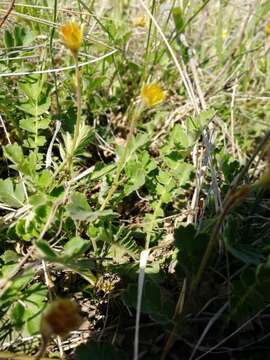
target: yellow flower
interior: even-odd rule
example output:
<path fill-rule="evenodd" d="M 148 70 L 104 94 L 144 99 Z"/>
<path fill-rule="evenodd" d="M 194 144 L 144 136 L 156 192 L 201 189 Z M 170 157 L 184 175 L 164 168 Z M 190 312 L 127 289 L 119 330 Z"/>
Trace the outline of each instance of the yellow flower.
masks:
<path fill-rule="evenodd" d="M 270 23 L 267 23 L 265 27 L 265 31 L 267 35 L 270 35 Z"/>
<path fill-rule="evenodd" d="M 133 25 L 136 27 L 145 27 L 146 23 L 145 15 L 144 17 L 143 15 L 141 16 L 136 17 L 133 21 Z"/>
<path fill-rule="evenodd" d="M 165 91 L 163 91 L 161 87 L 157 84 L 153 83 L 154 84 L 148 84 L 144 86 L 141 93 L 141 97 L 145 105 L 149 107 L 152 107 L 164 101 L 165 97 Z"/>
<path fill-rule="evenodd" d="M 225 40 L 226 39 L 228 35 L 228 32 L 225 28 L 224 30 L 223 28 L 222 33 L 221 35 L 223 40 Z"/>
<path fill-rule="evenodd" d="M 48 338 L 52 335 L 58 335 L 64 337 L 68 335 L 70 331 L 77 329 L 82 323 L 82 319 L 79 313 L 76 303 L 71 300 L 67 299 L 59 299 L 54 301 L 50 304 L 45 312 L 42 317 L 40 326 L 42 335 L 46 338 Z"/>
<path fill-rule="evenodd" d="M 63 41 L 67 48 L 69 48 L 72 52 L 77 53 L 82 43 L 83 35 L 80 26 L 74 21 L 68 23 L 61 26 L 60 31 L 60 35 Z"/>

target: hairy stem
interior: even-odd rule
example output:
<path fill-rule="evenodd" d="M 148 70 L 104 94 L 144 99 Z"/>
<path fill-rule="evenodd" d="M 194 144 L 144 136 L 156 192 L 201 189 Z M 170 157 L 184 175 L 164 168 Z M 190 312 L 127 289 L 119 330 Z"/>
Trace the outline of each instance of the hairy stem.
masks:
<path fill-rule="evenodd" d="M 78 56 L 77 52 L 73 52 L 73 56 L 75 64 L 75 68 L 76 74 L 75 72 L 76 82 L 76 98 L 77 112 L 76 123 L 75 125 L 73 139 L 69 155 L 67 160 L 68 164 L 68 168 L 71 173 L 72 169 L 72 164 L 73 160 L 74 152 L 76 149 L 77 144 L 80 130 L 81 120 L 81 79 L 79 66 L 78 61 Z"/>

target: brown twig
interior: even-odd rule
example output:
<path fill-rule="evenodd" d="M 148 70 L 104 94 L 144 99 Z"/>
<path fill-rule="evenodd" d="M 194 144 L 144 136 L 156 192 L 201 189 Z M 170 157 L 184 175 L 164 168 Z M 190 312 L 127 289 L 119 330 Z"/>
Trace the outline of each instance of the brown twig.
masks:
<path fill-rule="evenodd" d="M 7 19 L 13 9 L 15 5 L 15 1 L 17 0 L 11 0 L 11 2 L 8 8 L 6 13 L 0 21 L 0 28 L 1 28 Z"/>

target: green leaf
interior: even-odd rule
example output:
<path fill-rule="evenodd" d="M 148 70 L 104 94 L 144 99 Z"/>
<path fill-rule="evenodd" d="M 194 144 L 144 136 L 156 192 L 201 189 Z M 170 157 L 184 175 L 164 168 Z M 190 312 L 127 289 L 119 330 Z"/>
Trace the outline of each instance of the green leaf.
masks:
<path fill-rule="evenodd" d="M 104 165 L 103 163 L 100 163 L 96 165 L 95 169 L 91 175 L 90 176 L 91 180 L 95 180 L 104 176 L 112 172 L 115 168 L 116 167 L 115 164 Z"/>
<path fill-rule="evenodd" d="M 207 109 L 209 110 L 202 111 L 199 115 L 197 119 L 199 124 L 201 128 L 205 128 L 208 124 L 210 120 L 214 117 L 215 114 L 215 110 L 213 109 Z"/>
<path fill-rule="evenodd" d="M 40 329 L 40 323 L 42 314 L 45 309 L 46 305 L 46 301 L 47 289 L 44 285 L 36 284 L 26 290 L 23 300 L 25 307 L 23 316 L 23 320 L 25 324 L 24 327 L 24 331 L 25 335 L 33 335 L 39 333 Z"/>
<path fill-rule="evenodd" d="M 179 145 L 182 147 L 180 148 L 186 149 L 190 148 L 194 143 L 194 140 L 192 136 L 187 130 L 188 129 L 183 128 L 180 124 L 176 124 L 172 130 L 170 134 L 171 137 L 174 143 L 174 144 Z"/>
<path fill-rule="evenodd" d="M 126 156 L 127 162 L 131 157 L 138 149 L 144 145 L 149 141 L 149 137 L 148 134 L 144 133 L 140 134 L 136 135 L 138 136 L 132 138 L 132 139 L 128 145 L 127 154 L 127 158 Z M 118 146 L 116 149 L 117 154 L 120 158 L 124 150 L 124 147 L 122 146 Z"/>
<path fill-rule="evenodd" d="M 2 202 L 7 205 L 15 208 L 19 208 L 23 206 L 25 197 L 22 183 L 17 184 L 14 190 L 14 187 L 11 178 L 6 178 L 8 179 L 2 180 L 0 178 L 0 202 Z"/>
<path fill-rule="evenodd" d="M 226 248 L 232 255 L 240 260 L 246 264 L 253 265 L 258 265 L 263 262 L 264 258 L 263 254 L 258 251 L 257 249 L 250 245 L 246 244 L 230 244 L 230 243 L 227 238 L 225 241 Z"/>
<path fill-rule="evenodd" d="M 12 144 L 9 144 L 5 146 L 4 147 L 4 153 L 7 158 L 12 162 L 17 165 L 23 162 L 24 158 L 24 155 L 21 147 L 16 143 Z"/>
<path fill-rule="evenodd" d="M 38 187 L 43 190 L 44 189 L 45 189 L 51 185 L 53 181 L 53 177 L 51 172 L 49 170 L 45 169 L 40 172 L 39 175 L 37 182 Z"/>
<path fill-rule="evenodd" d="M 100 211 L 93 212 L 90 207 L 87 201 L 85 196 L 83 194 L 76 192 L 74 192 L 71 197 L 71 203 L 67 206 L 67 210 L 71 218 L 75 220 L 88 221 L 93 221 L 99 218 L 105 216 L 112 215 L 114 214 L 112 210 L 108 210 Z"/>
<path fill-rule="evenodd" d="M 22 181 L 20 182 L 19 183 L 15 185 L 15 189 L 14 193 L 17 200 L 19 200 L 21 204 L 23 204 L 25 199 L 25 194 L 23 182 Z"/>
<path fill-rule="evenodd" d="M 233 216 L 229 216 L 223 233 L 224 242 L 227 250 L 236 258 L 240 260 L 246 264 L 253 265 L 258 265 L 264 261 L 264 257 L 262 253 L 257 249 L 249 244 L 241 243 L 238 242 L 239 232 L 239 223 Z"/>
<path fill-rule="evenodd" d="M 23 163 L 18 164 L 18 170 L 19 170 L 26 175 L 33 177 L 35 176 L 37 168 L 38 157 L 36 153 L 34 151 L 30 151 L 29 155 L 21 162 Z"/>
<path fill-rule="evenodd" d="M 65 244 L 64 249 L 64 256 L 73 257 L 80 255 L 84 253 L 89 249 L 90 245 L 91 245 L 90 240 L 85 240 L 77 236 L 72 238 Z"/>
<path fill-rule="evenodd" d="M 9 30 L 5 30 L 4 35 L 4 44 L 6 48 L 10 48 L 14 47 L 14 39 L 12 34 Z"/>
<path fill-rule="evenodd" d="M 83 211 L 91 211 L 91 209 L 86 199 L 85 195 L 82 194 L 78 192 L 73 192 L 71 196 L 71 204 L 72 204 L 77 207 L 76 208 L 78 212 Z"/>
<path fill-rule="evenodd" d="M 18 261 L 19 256 L 15 251 L 11 250 L 6 250 L 2 256 L 1 254 L 1 259 L 3 260 L 5 264 L 7 264 L 11 262 L 12 263 L 14 263 Z"/>
<path fill-rule="evenodd" d="M 6 304 L 12 304 L 13 302 L 18 300 L 20 292 L 28 286 L 31 281 L 33 281 L 34 276 L 34 272 L 32 268 L 29 268 L 25 270 L 22 270 L 19 277 L 14 278 L 12 282 L 5 292 L 1 294 L 0 303 L 0 307 L 5 305 Z M 12 275 L 17 266 L 17 262 L 13 263 L 2 266 L 1 271 L 1 279 L 4 279 Z"/>
<path fill-rule="evenodd" d="M 19 86 L 20 88 L 31 101 L 31 103 L 36 104 L 38 101 L 42 92 L 44 84 L 47 79 L 47 75 L 45 74 L 41 74 L 43 75 L 32 75 L 25 78 L 21 81 L 19 82 Z"/>
<path fill-rule="evenodd" d="M 33 117 L 37 117 L 43 114 L 48 111 L 50 104 L 50 99 L 46 97 L 45 102 L 44 102 L 40 104 L 35 104 L 31 102 L 24 103 L 17 107 L 26 113 L 32 115 Z"/>
<path fill-rule="evenodd" d="M 25 130 L 29 132 L 34 133 L 36 132 L 35 123 L 35 118 L 28 117 L 24 119 L 21 119 L 20 122 L 20 127 Z"/>
<path fill-rule="evenodd" d="M 11 321 L 16 330 L 20 330 L 22 328 L 24 321 L 23 319 L 25 310 L 24 306 L 19 302 L 16 303 L 12 305 L 14 306 L 11 307 L 10 316 Z"/>
<path fill-rule="evenodd" d="M 184 275 L 189 276 L 196 274 L 200 264 L 208 242 L 208 236 L 205 234 L 196 234 L 196 231 L 193 225 L 189 224 L 191 225 L 185 226 L 181 226 L 175 230 L 174 234 L 175 244 L 178 249 L 177 260 L 177 265 L 176 270 L 180 276 Z"/>
<path fill-rule="evenodd" d="M 175 24 L 175 27 L 178 33 L 182 32 L 184 27 L 184 22 L 182 9 L 179 7 L 174 7 L 172 10 L 173 19 Z"/>
<path fill-rule="evenodd" d="M 178 180 L 179 184 L 180 187 L 184 186 L 190 181 L 191 175 L 194 170 L 194 169 L 193 165 L 185 162 L 179 162 L 178 166 L 174 169 L 172 173 L 174 177 Z"/>
<path fill-rule="evenodd" d="M 29 202 L 32 206 L 36 207 L 46 204 L 48 199 L 47 195 L 46 195 L 43 193 L 38 193 L 36 194 L 35 194 L 29 197 Z"/>
<path fill-rule="evenodd" d="M 251 267 L 246 268 L 241 272 L 240 279 L 234 280 L 232 285 L 233 285 L 231 300 L 231 305 L 232 307 L 230 312 L 228 321 L 231 320 L 238 321 L 242 322 L 246 318 L 251 316 L 264 307 L 269 304 L 270 300 L 270 268 L 266 265 L 263 264 L 258 266 L 257 268 Z"/>
<path fill-rule="evenodd" d="M 40 252 L 42 256 L 52 261 L 56 260 L 58 256 L 50 246 L 47 241 L 41 239 L 35 241 L 35 245 Z"/>
<path fill-rule="evenodd" d="M 78 259 L 77 257 L 88 249 L 91 244 L 87 241 L 83 240 L 79 238 L 72 238 L 70 242 L 66 244 L 64 252 L 62 255 L 58 255 L 50 246 L 45 240 L 36 240 L 35 245 L 39 251 L 42 257 L 47 260 L 56 264 L 59 264 L 78 273 L 92 285 L 95 285 L 96 279 L 91 270 L 95 267 L 94 262 L 90 259 Z"/>
<path fill-rule="evenodd" d="M 49 118 L 41 118 L 38 120 L 37 127 L 38 125 L 38 129 L 47 129 L 51 121 Z"/>
<path fill-rule="evenodd" d="M 129 180 L 128 181 L 124 188 L 124 192 L 125 196 L 127 196 L 131 193 L 137 190 L 144 185 L 145 181 L 145 177 L 144 168 L 136 161 L 131 160 L 126 164 L 125 171 Z"/>
<path fill-rule="evenodd" d="M 175 304 L 171 299 L 168 292 L 166 292 L 154 278 L 153 274 L 152 278 L 148 275 L 144 284 L 143 294 L 142 301 L 142 307 L 141 311 L 146 314 L 148 314 L 151 318 L 159 323 L 163 323 L 164 324 L 170 322 L 174 312 L 174 308 Z M 127 306 L 131 306 L 136 308 L 137 302 L 137 284 L 129 284 L 127 288 L 124 292 L 122 296 L 123 301 Z"/>
<path fill-rule="evenodd" d="M 23 44 L 23 38 L 25 30 L 21 27 L 17 26 L 15 26 L 14 33 L 16 46 L 22 46 Z"/>

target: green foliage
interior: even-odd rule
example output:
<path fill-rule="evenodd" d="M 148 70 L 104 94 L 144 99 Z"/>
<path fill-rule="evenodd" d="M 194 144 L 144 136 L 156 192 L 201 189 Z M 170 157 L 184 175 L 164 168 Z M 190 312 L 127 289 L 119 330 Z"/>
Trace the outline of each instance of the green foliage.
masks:
<path fill-rule="evenodd" d="M 255 268 L 250 267 L 244 270 L 241 274 L 240 279 L 233 282 L 232 301 L 232 307 L 231 311 L 229 315 L 229 319 L 234 321 L 241 322 L 250 316 L 261 310 L 261 311 L 265 309 L 268 305 L 270 300 L 269 283 L 269 268 L 268 264 L 263 264 Z"/>
<path fill-rule="evenodd" d="M 76 192 L 74 192 L 71 196 L 71 201 L 67 208 L 69 214 L 72 219 L 75 220 L 94 221 L 103 216 L 113 215 L 114 214 L 112 210 L 98 211 L 92 211 L 88 203 L 87 202 L 86 198 L 83 194 Z"/>
<path fill-rule="evenodd" d="M 191 277 L 196 274 L 200 264 L 202 258 L 202 254 L 204 254 L 209 239 L 208 238 L 207 234 L 197 233 L 193 225 L 189 225 L 187 226 L 181 226 L 176 229 L 174 233 L 175 244 L 178 250 L 177 257 L 178 262 L 177 265 L 177 272 L 180 276 L 184 276 Z"/>
<path fill-rule="evenodd" d="M 9 314 L 11 323 L 15 328 L 18 331 L 25 336 L 33 335 L 38 333 L 40 328 L 40 322 L 42 314 L 46 306 L 45 301 L 47 293 L 47 288 L 39 284 L 35 284 L 30 287 L 24 292 L 24 296 L 20 300 L 20 302 L 16 302 L 12 304 Z"/>
<path fill-rule="evenodd" d="M 261 251 L 255 247 L 248 244 L 239 243 L 239 222 L 231 216 L 226 224 L 223 235 L 224 237 L 224 242 L 227 250 L 236 258 L 240 260 L 244 263 L 248 265 L 257 265 L 261 264 L 264 260 L 264 256 L 262 251 Z"/>
<path fill-rule="evenodd" d="M 20 46 L 26 46 L 32 43 L 34 39 L 33 33 L 27 28 L 25 27 L 19 26 L 15 26 L 13 30 L 14 31 L 6 30 L 5 29 L 4 36 L 4 44 L 7 49 Z"/>
<path fill-rule="evenodd" d="M 24 187 L 22 182 L 17 183 L 19 184 L 14 185 L 11 179 L 7 178 L 8 179 L 2 180 L 0 178 L 0 201 L 6 205 L 11 207 L 18 208 L 22 207 L 24 205 L 25 197 Z"/>
<path fill-rule="evenodd" d="M 151 319 L 159 323 L 164 325 L 170 322 L 172 318 L 175 304 L 170 297 L 169 293 L 159 285 L 159 283 L 148 277 L 144 285 L 142 304 L 142 313 L 149 315 Z M 136 310 L 137 288 L 137 284 L 129 284 L 123 296 L 123 301 L 127 306 L 131 306 Z"/>
<path fill-rule="evenodd" d="M 146 268 L 146 278 L 143 291 L 142 306 L 142 313 L 146 314 L 154 321 L 165 326 L 166 324 L 170 323 L 173 315 L 175 304 L 172 297 L 170 293 L 163 284 L 163 280 L 165 279 L 165 275 L 161 270 L 159 262 L 152 263 L 152 264 Z M 126 276 L 129 280 L 127 287 L 122 295 L 122 300 L 126 306 L 132 307 L 136 310 L 137 302 L 137 296 L 138 286 L 136 277 L 132 278 L 132 271 L 130 275 L 126 269 L 124 277 Z"/>
<path fill-rule="evenodd" d="M 45 303 L 47 294 L 47 288 L 41 284 L 33 284 L 34 277 L 34 273 L 33 269 L 29 268 L 13 280 L 12 283 L 9 283 L 1 297 L 0 301 L 1 317 L 1 322 L 2 326 L 7 320 L 12 327 L 13 325 L 15 330 L 26 336 L 38 334 L 41 315 L 45 307 Z M 4 279 L 10 275 L 15 269 L 19 259 L 17 254 L 11 250 L 7 250 L 1 257 L 3 263 L 1 269 L 1 279 Z"/>
<path fill-rule="evenodd" d="M 269 39 L 265 26 L 268 22 L 269 1 L 256 2 L 249 8 L 232 1 L 184 1 L 179 2 L 151 1 L 149 9 L 160 27 L 132 1 L 80 1 L 67 5 L 63 0 L 24 1 L 15 5 L 2 28 L 0 63 L 0 308 L 0 347 L 9 351 L 25 351 L 26 343 L 32 356 L 37 346 L 26 339 L 39 333 L 40 318 L 50 298 L 63 296 L 75 299 L 85 312 L 87 320 L 82 331 L 90 334 L 92 341 L 73 350 L 81 341 L 81 334 L 76 332 L 67 340 L 71 343 L 68 356 L 80 359 L 132 358 L 135 317 L 138 294 L 138 264 L 142 250 L 149 249 L 143 292 L 139 350 L 140 356 L 147 359 L 199 357 L 227 337 L 225 347 L 216 349 L 210 357 L 223 358 L 228 348 L 234 357 L 246 359 L 253 355 L 264 360 L 268 355 L 258 350 L 269 332 L 267 321 L 269 306 L 269 190 L 260 188 L 260 177 L 268 166 L 268 154 L 262 149 L 240 181 L 254 189 L 228 210 L 217 206 L 226 196 L 228 190 L 268 128 L 270 76 Z M 80 80 L 74 68 L 74 56 L 59 40 L 59 27 L 73 16 L 83 25 L 83 44 L 78 53 Z M 145 105 L 140 93 L 146 83 L 158 83 L 166 93 L 165 101 L 151 108 Z M 222 221 L 216 240 L 196 291 L 191 286 L 202 264 L 206 249 L 221 213 Z M 49 357 L 59 356 L 54 346 L 49 346 Z M 245 331 L 239 331 L 244 321 L 250 321 Z M 198 354 L 190 355 L 195 343 Z M 171 47 L 164 42 L 163 34 Z M 257 314 L 256 322 L 250 319 Z"/>

